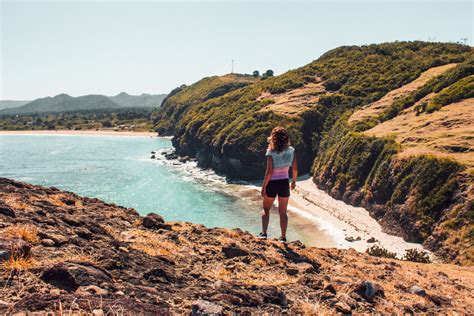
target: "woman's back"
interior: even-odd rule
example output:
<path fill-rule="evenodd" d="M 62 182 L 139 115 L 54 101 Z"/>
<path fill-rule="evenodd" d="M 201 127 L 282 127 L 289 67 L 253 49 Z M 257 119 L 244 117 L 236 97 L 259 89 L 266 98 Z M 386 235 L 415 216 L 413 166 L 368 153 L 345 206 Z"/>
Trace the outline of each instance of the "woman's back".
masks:
<path fill-rule="evenodd" d="M 288 171 L 293 161 L 295 149 L 290 146 L 280 152 L 278 152 L 273 150 L 267 149 L 266 156 L 271 156 L 272 160 L 273 170 L 271 180 L 288 179 L 289 177 Z"/>

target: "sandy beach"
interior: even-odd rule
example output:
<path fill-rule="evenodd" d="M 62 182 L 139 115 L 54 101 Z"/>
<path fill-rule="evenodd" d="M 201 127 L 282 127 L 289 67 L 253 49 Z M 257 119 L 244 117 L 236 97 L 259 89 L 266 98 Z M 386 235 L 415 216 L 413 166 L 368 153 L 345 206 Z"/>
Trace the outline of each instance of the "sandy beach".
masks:
<path fill-rule="evenodd" d="M 156 137 L 158 133 L 152 132 L 141 132 L 125 131 L 103 130 L 21 130 L 17 131 L 0 131 L 0 135 L 36 135 L 34 134 L 43 135 L 98 135 L 121 136 L 135 136 L 152 137 Z"/>
<path fill-rule="evenodd" d="M 321 228 L 327 230 L 334 238 L 337 244 L 337 248 L 353 248 L 358 251 L 364 252 L 368 248 L 375 244 L 382 246 L 388 250 L 397 253 L 400 258 L 404 254 L 406 249 L 416 248 L 423 249 L 420 244 L 406 242 L 402 238 L 384 233 L 379 223 L 369 215 L 368 211 L 363 208 L 350 206 L 341 201 L 334 199 L 324 192 L 316 187 L 311 178 L 297 182 L 297 186 L 293 192 L 290 201 L 290 210 L 304 216 L 319 220 Z M 346 241 L 346 237 L 360 238 L 361 240 L 352 242 Z M 374 243 L 367 243 L 367 240 L 372 237 L 378 241 Z"/>

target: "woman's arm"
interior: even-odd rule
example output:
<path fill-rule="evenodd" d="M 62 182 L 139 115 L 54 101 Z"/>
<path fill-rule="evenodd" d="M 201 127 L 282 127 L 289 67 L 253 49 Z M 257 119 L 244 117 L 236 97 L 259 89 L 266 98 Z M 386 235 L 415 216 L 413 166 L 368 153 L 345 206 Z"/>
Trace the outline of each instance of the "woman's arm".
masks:
<path fill-rule="evenodd" d="M 292 176 L 291 189 L 294 189 L 296 186 L 296 180 L 298 175 L 298 171 L 297 158 L 296 153 L 294 153 L 294 157 L 292 165 Z"/>
<path fill-rule="evenodd" d="M 267 156 L 266 165 L 266 170 L 264 180 L 262 187 L 261 193 L 262 197 L 264 197 L 266 196 L 265 189 L 269 182 L 272 174 L 273 168 L 272 158 L 271 156 Z"/>

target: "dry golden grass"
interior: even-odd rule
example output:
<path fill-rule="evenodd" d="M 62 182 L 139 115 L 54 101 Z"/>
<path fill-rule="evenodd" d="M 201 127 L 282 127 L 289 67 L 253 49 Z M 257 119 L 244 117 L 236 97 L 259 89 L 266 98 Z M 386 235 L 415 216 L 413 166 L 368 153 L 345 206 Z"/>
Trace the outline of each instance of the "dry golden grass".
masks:
<path fill-rule="evenodd" d="M 66 205 L 62 199 L 64 198 L 64 194 L 57 194 L 53 195 L 50 195 L 42 198 L 52 203 L 53 205 L 62 207 L 66 206 Z"/>
<path fill-rule="evenodd" d="M 296 299 L 295 302 L 292 312 L 303 315 L 333 315 L 334 311 L 330 310 L 324 305 L 319 302 L 317 302 L 313 303 L 307 300 L 301 299 Z"/>
<path fill-rule="evenodd" d="M 250 266 L 243 266 L 232 269 L 232 271 L 219 264 L 213 269 L 211 269 L 211 278 L 228 282 L 238 283 L 247 285 L 264 286 L 272 285 L 277 286 L 282 286 L 297 283 L 298 278 L 289 276 L 284 272 L 277 272 L 273 269 L 256 271 Z"/>
<path fill-rule="evenodd" d="M 162 255 L 169 255 L 173 254 L 175 255 L 181 251 L 181 247 L 175 243 L 165 239 L 161 236 L 152 232 L 147 231 L 139 229 L 132 229 L 125 232 L 121 233 L 118 239 L 125 242 L 129 243 L 131 248 L 144 252 L 149 255 L 153 256 Z"/>
<path fill-rule="evenodd" d="M 79 208 L 83 208 L 84 206 L 82 201 L 80 200 L 76 200 L 75 203 L 75 207 Z"/>
<path fill-rule="evenodd" d="M 430 114 L 425 113 L 418 115 L 410 108 L 394 118 L 384 122 L 364 132 L 366 134 L 371 136 L 384 137 L 390 136 L 395 137 L 396 141 L 402 145 L 402 151 L 401 156 L 410 156 L 422 154 L 432 154 L 452 158 L 469 166 L 474 166 L 474 143 L 472 139 L 474 128 L 474 98 L 470 98 L 443 107 L 439 110 Z"/>
<path fill-rule="evenodd" d="M 15 210 L 28 211 L 32 211 L 36 209 L 31 205 L 23 202 L 21 196 L 15 194 L 11 194 L 4 197 L 4 203 Z"/>
<path fill-rule="evenodd" d="M 320 82 L 307 84 L 304 86 L 284 93 L 273 95 L 267 92 L 262 93 L 256 100 L 272 99 L 274 102 L 265 107 L 260 111 L 271 111 L 275 113 L 291 116 L 297 115 L 302 112 L 315 106 L 321 96 L 325 91 L 323 84 Z"/>
<path fill-rule="evenodd" d="M 253 261 L 252 260 L 252 264 L 256 265 L 261 266 L 267 265 L 267 262 L 265 260 L 261 259 L 257 259 Z"/>
<path fill-rule="evenodd" d="M 10 273 L 11 272 L 19 272 L 28 270 L 36 266 L 37 262 L 30 257 L 15 256 L 11 256 L 8 260 L 2 262 L 1 266 L 3 270 L 5 270 Z"/>
<path fill-rule="evenodd" d="M 384 96 L 380 99 L 374 102 L 364 106 L 359 110 L 353 113 L 351 117 L 349 118 L 349 122 L 356 122 L 365 120 L 369 118 L 376 118 L 395 101 L 395 100 L 405 96 L 421 87 L 422 86 L 431 79 L 439 75 L 456 66 L 457 65 L 453 63 L 437 67 L 430 68 L 421 74 L 418 78 L 411 82 L 397 89 L 391 91 Z"/>
<path fill-rule="evenodd" d="M 78 249 L 76 250 L 67 250 L 61 257 L 57 258 L 57 262 L 72 261 L 84 262 L 88 262 L 93 264 L 97 264 L 98 262 L 98 254 L 91 250 Z"/>
<path fill-rule="evenodd" d="M 31 243 L 37 243 L 39 239 L 38 236 L 38 231 L 37 227 L 34 226 L 29 224 L 17 224 L 8 227 L 3 231 L 3 235 L 15 238 L 19 238 Z"/>

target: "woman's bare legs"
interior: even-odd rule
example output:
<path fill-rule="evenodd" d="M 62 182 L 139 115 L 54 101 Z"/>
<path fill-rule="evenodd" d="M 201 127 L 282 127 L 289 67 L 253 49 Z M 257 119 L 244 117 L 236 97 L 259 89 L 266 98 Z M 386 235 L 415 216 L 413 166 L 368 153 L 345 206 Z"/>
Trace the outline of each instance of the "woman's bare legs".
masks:
<path fill-rule="evenodd" d="M 266 234 L 267 232 L 268 226 L 269 224 L 270 210 L 272 206 L 275 199 L 275 197 L 272 197 L 264 196 L 263 203 L 263 207 L 261 215 L 262 221 L 262 232 Z"/>
<path fill-rule="evenodd" d="M 288 223 L 287 209 L 289 198 L 290 197 L 278 197 L 278 204 L 280 220 L 281 233 L 281 237 L 286 238 L 286 234 Z"/>

